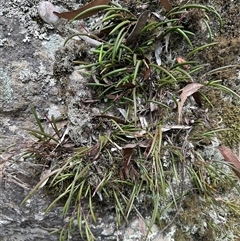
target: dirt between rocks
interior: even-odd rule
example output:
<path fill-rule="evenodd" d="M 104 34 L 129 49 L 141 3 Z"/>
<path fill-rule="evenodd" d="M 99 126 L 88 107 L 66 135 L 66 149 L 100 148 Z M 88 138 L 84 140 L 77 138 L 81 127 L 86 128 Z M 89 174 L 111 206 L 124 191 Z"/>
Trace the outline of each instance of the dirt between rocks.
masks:
<path fill-rule="evenodd" d="M 90 120 L 91 114 L 97 111 L 93 109 L 89 109 L 85 106 L 76 106 L 82 99 L 91 95 L 89 89 L 84 86 L 84 80 L 79 82 L 79 76 L 74 70 L 72 60 L 76 59 L 76 54 L 85 54 L 81 50 L 82 46 L 78 46 L 79 51 L 74 47 L 61 47 L 68 34 L 43 22 L 38 16 L 37 7 L 40 1 L 18 0 L 2 1 L 0 13 L 0 152 L 0 241 L 27 240 L 58 240 L 58 236 L 49 234 L 54 228 L 63 226 L 65 222 L 61 216 L 61 206 L 56 207 L 45 216 L 44 211 L 52 199 L 40 191 L 29 200 L 25 206 L 19 206 L 22 200 L 39 180 L 34 173 L 34 161 L 25 163 L 21 155 L 35 140 L 22 128 L 37 128 L 29 105 L 34 106 L 40 117 L 44 121 L 44 115 L 53 116 L 57 118 L 68 115 L 72 124 L 71 137 L 76 144 L 87 142 L 91 125 Z M 199 3 L 213 5 L 219 12 L 223 19 L 223 28 L 215 40 L 220 42 L 209 51 L 204 51 L 200 57 L 203 62 L 210 63 L 212 69 L 225 65 L 240 64 L 240 0 L 227 1 L 211 0 L 198 1 Z M 94 230 L 97 240 L 140 240 L 141 236 L 131 235 L 134 231 L 123 228 L 119 230 L 113 225 L 114 218 L 111 212 L 99 212 L 99 221 Z M 240 71 L 235 69 L 222 76 L 228 87 L 240 94 Z M 79 5 L 79 1 L 70 0 L 64 3 L 55 0 L 51 2 L 64 9 L 76 9 Z M 158 229 L 155 229 L 155 238 L 151 240 L 171 240 L 157 235 Z M 81 237 L 73 237 L 69 240 L 81 240 Z M 172 4 L 176 4 L 180 1 L 176 0 Z"/>

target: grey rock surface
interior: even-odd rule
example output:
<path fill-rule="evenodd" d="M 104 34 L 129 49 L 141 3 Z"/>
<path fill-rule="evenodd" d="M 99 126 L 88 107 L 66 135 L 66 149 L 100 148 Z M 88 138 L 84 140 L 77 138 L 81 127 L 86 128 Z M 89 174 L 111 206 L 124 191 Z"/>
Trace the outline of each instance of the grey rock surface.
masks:
<path fill-rule="evenodd" d="M 0 240 L 5 241 L 22 240 L 26 241 L 35 240 L 59 240 L 58 234 L 54 235 L 50 234 L 54 229 L 64 226 L 64 221 L 61 215 L 61 207 L 57 207 L 45 215 L 44 211 L 51 202 L 50 198 L 41 190 L 22 206 L 19 205 L 29 192 L 39 180 L 39 176 L 35 176 L 33 166 L 20 157 L 21 153 L 34 142 L 33 140 L 23 128 L 36 128 L 30 106 L 35 107 L 40 117 L 46 114 L 58 116 L 65 112 L 65 106 L 60 95 L 60 85 L 53 76 L 53 66 L 55 59 L 55 52 L 63 43 L 64 39 L 52 26 L 45 23 L 40 19 L 37 13 L 37 6 L 39 1 L 21 1 L 14 0 L 10 1 L 2 1 L 0 11 L 0 127 L 0 177 L 1 181 L 0 186 Z M 81 240 L 77 235 L 74 240 Z"/>
<path fill-rule="evenodd" d="M 47 207 L 49 200 L 40 193 L 35 195 L 32 199 L 29 200 L 26 205 L 20 207 L 20 203 L 29 191 L 30 189 L 25 190 L 17 184 L 13 183 L 9 177 L 5 179 L 0 188 L 0 205 L 1 209 L 0 214 L 0 241 L 13 241 L 17 240 L 20 241 L 45 240 L 49 240 L 53 241 L 58 240 L 58 235 L 51 235 L 50 232 L 53 231 L 53 227 L 55 228 L 63 226 L 63 220 L 60 218 L 61 210 L 60 208 L 56 208 L 45 216 L 44 211 Z"/>

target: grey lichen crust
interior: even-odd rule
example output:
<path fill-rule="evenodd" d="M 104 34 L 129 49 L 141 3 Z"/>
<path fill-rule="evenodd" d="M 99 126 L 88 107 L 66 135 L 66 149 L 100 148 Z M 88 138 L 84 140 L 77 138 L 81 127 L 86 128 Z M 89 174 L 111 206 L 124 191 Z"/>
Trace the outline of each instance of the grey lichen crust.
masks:
<path fill-rule="evenodd" d="M 26 29 L 25 34 L 25 38 L 22 40 L 26 42 L 30 42 L 32 37 L 41 39 L 45 39 L 46 35 L 47 29 L 52 29 L 53 27 L 49 25 L 50 26 L 40 26 L 38 23 L 39 19 L 36 6 L 32 3 L 29 1 L 21 1 L 21 5 L 18 0 L 12 0 L 14 1 L 10 1 L 5 5 L 1 6 L 1 11 L 0 15 L 4 16 L 5 18 L 12 19 L 9 21 L 13 21 L 16 19 L 20 26 L 21 26 Z M 9 29 L 9 34 L 11 31 L 11 29 Z"/>
<path fill-rule="evenodd" d="M 53 73 L 56 79 L 60 82 L 61 86 L 61 98 L 67 106 L 67 113 L 69 121 L 69 133 L 70 137 L 75 144 L 76 145 L 86 144 L 91 142 L 91 136 L 90 134 L 92 129 L 91 120 L 92 118 L 91 109 L 88 105 L 84 104 L 84 100 L 91 99 L 91 91 L 86 87 L 86 83 L 89 81 L 89 77 L 81 75 L 74 67 L 74 60 L 83 60 L 87 58 L 87 46 L 80 42 L 73 41 L 69 41 L 68 45 L 59 47 L 55 54 L 55 61 L 53 69 Z"/>
<path fill-rule="evenodd" d="M 3 68 L 0 68 L 0 109 L 3 106 L 4 102 L 9 102 L 7 101 L 11 100 L 13 92 L 12 88 L 11 83 L 10 77 L 8 75 L 4 70 Z"/>
<path fill-rule="evenodd" d="M 69 77 L 69 86 L 76 89 L 76 95 L 71 98 L 68 107 L 68 117 L 70 122 L 69 125 L 69 134 L 73 142 L 77 145 L 85 145 L 83 144 L 91 145 L 92 139 L 91 141 L 92 135 L 92 126 L 91 122 L 93 117 L 93 112 L 92 114 L 91 109 L 88 105 L 84 104 L 84 101 L 91 98 L 91 91 L 85 86 L 87 79 L 85 78 L 76 71 L 74 71 Z"/>

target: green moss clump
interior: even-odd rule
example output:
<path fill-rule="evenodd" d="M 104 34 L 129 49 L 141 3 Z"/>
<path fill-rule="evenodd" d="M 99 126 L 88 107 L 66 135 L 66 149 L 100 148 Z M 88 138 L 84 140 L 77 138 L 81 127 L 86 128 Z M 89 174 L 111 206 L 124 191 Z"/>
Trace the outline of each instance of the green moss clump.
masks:
<path fill-rule="evenodd" d="M 227 104 L 229 105 L 225 105 L 222 109 L 222 115 L 221 115 L 224 126 L 224 128 L 225 128 L 229 129 L 225 131 L 220 134 L 220 136 L 219 136 L 222 143 L 224 145 L 231 147 L 236 147 L 240 141 L 240 111 L 239 107 L 235 106 L 231 104 L 232 105 Z"/>

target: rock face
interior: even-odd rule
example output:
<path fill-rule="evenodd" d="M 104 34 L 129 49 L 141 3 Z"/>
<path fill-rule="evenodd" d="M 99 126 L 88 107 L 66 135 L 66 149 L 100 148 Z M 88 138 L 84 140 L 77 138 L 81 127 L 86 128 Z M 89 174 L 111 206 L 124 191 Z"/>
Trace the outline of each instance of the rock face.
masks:
<path fill-rule="evenodd" d="M 35 128 L 35 122 L 29 106 L 31 105 L 35 107 L 40 117 L 49 113 L 64 113 L 65 108 L 59 93 L 59 85 L 53 75 L 54 54 L 56 49 L 63 44 L 63 37 L 53 32 L 53 27 L 44 23 L 39 17 L 37 13 L 37 2 L 35 6 L 29 1 L 1 1 L 0 18 L 0 175 L 0 240 L 5 241 L 22 240 L 26 241 L 35 240 L 58 240 L 58 234 L 52 235 L 53 227 L 61 227 L 64 223 L 61 217 L 61 208 L 57 208 L 45 216 L 44 211 L 51 201 L 41 190 L 35 195 L 24 205 L 20 206 L 21 202 L 40 178 L 30 173 L 34 170 L 22 159 L 18 159 L 19 155 L 33 142 L 32 137 L 25 131 L 21 128 Z"/>
<path fill-rule="evenodd" d="M 26 189 L 12 182 L 18 182 L 15 176 L 13 177 L 8 176 L 3 182 L 0 188 L 0 205 L 1 209 L 0 214 L 0 241 L 8 241 L 19 240 L 17 241 L 48 240 L 53 241 L 58 240 L 58 235 L 51 235 L 50 233 L 53 227 L 60 227 L 63 225 L 63 221 L 59 218 L 55 218 L 60 216 L 61 210 L 58 208 L 46 215 L 45 215 L 43 210 L 45 210 L 50 200 L 49 200 L 40 193 L 36 195 L 31 199 L 24 206 L 20 206 L 20 203 L 26 195 L 30 189 Z"/>

